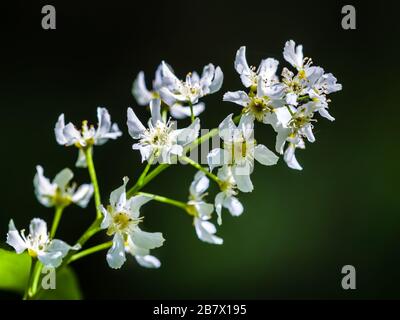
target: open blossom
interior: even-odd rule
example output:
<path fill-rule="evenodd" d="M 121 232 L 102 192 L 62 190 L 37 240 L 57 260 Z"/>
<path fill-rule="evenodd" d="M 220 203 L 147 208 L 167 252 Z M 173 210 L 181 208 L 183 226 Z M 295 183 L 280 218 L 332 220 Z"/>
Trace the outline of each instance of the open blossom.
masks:
<path fill-rule="evenodd" d="M 248 88 L 249 87 L 257 88 L 259 81 L 260 80 L 264 81 L 268 86 L 272 86 L 273 84 L 278 82 L 278 78 L 276 75 L 276 73 L 279 63 L 278 61 L 272 58 L 263 59 L 257 69 L 254 67 L 249 67 L 246 57 L 246 47 L 242 45 L 237 52 L 234 64 L 235 69 L 238 73 L 244 86 Z"/>
<path fill-rule="evenodd" d="M 211 150 L 207 157 L 208 163 L 211 169 L 222 166 L 231 166 L 232 174 L 239 190 L 243 192 L 252 192 L 253 186 L 250 177 L 254 167 L 254 159 L 264 165 L 273 165 L 277 163 L 278 157 L 264 145 L 256 143 L 253 136 L 254 130 L 254 123 L 253 118 L 249 115 L 242 115 L 237 128 L 232 119 L 232 114 L 231 114 L 223 120 L 219 126 L 219 135 L 223 142 L 223 148 L 218 148 Z"/>
<path fill-rule="evenodd" d="M 303 57 L 303 48 L 301 44 L 297 46 L 293 40 L 289 40 L 285 44 L 283 55 L 286 61 L 298 70 L 296 75 L 286 68 L 283 69 L 282 74 L 283 78 L 282 82 L 286 88 L 286 102 L 290 105 L 297 106 L 300 100 L 306 99 L 307 97 L 315 102 L 320 102 L 320 114 L 330 120 L 334 120 L 327 112 L 326 108 L 328 107 L 326 95 L 341 90 L 343 85 L 337 83 L 337 79 L 330 73 L 325 73 L 323 68 L 316 66 L 312 66 L 312 59 Z"/>
<path fill-rule="evenodd" d="M 313 118 L 315 109 L 314 102 L 309 102 L 297 108 L 291 107 L 292 118 L 285 126 L 278 129 L 276 145 L 276 151 L 284 155 L 284 159 L 288 166 L 293 169 L 302 170 L 302 169 L 295 156 L 295 148 L 304 149 L 305 147 L 304 137 L 311 143 L 315 142 L 315 138 L 313 132 L 313 123 L 317 120 Z M 284 147 L 287 142 L 287 147 L 284 152 Z"/>
<path fill-rule="evenodd" d="M 190 106 L 192 105 L 194 116 L 197 116 L 204 111 L 205 107 L 204 103 L 199 103 L 199 99 L 205 96 L 219 91 L 223 82 L 223 74 L 220 67 L 216 67 L 211 63 L 205 66 L 201 76 L 195 71 L 191 73 L 187 74 L 185 81 L 178 79 L 165 62 L 162 62 L 162 69 L 161 69 L 164 85 L 159 91 L 161 98 L 170 108 L 170 112 L 173 117 L 179 119 L 191 116 Z"/>
<path fill-rule="evenodd" d="M 285 107 L 285 102 L 283 98 L 284 91 L 282 87 L 276 85 L 268 87 L 264 81 L 258 81 L 257 90 L 255 94 L 254 93 L 250 95 L 243 91 L 226 92 L 223 97 L 223 101 L 229 101 L 244 107 L 241 113 L 250 115 L 254 119 L 260 122 L 277 126 L 288 121 L 290 114 Z"/>
<path fill-rule="evenodd" d="M 66 206 L 72 203 L 74 203 L 83 208 L 87 206 L 93 193 L 93 188 L 92 184 L 83 184 L 77 188 L 76 184 L 69 184 L 73 177 L 73 173 L 70 169 L 66 168 L 59 172 L 53 180 L 52 182 L 44 176 L 44 172 L 41 166 L 36 167 L 37 172 L 34 178 L 34 184 L 35 194 L 39 202 L 46 207 L 59 206 Z"/>
<path fill-rule="evenodd" d="M 226 208 L 230 212 L 232 216 L 240 216 L 243 212 L 244 209 L 243 206 L 236 196 L 238 194 L 236 182 L 233 177 L 232 170 L 230 166 L 222 166 L 218 171 L 217 175 L 221 182 L 220 185 L 221 192 L 218 193 L 215 198 L 215 205 L 216 211 L 218 215 L 218 224 L 221 225 L 222 223 L 222 207 Z"/>
<path fill-rule="evenodd" d="M 160 113 L 160 101 L 153 104 L 151 108 L 151 118 L 148 123 L 148 127 L 147 130 L 130 107 L 128 108 L 127 115 L 127 124 L 129 132 L 132 138 L 139 141 L 131 147 L 135 150 L 139 150 L 142 157 L 142 161 L 148 161 L 152 158 L 162 163 L 170 163 L 172 156 L 181 156 L 183 152 L 183 147 L 191 142 L 198 137 L 200 126 L 200 120 L 196 119 L 191 125 L 186 128 L 177 130 L 174 126 L 174 122 L 163 120 Z"/>
<path fill-rule="evenodd" d="M 223 239 L 215 235 L 216 231 L 215 225 L 210 222 L 211 216 L 214 209 L 213 205 L 205 202 L 204 198 L 207 194 L 205 193 L 209 186 L 209 180 L 206 176 L 204 172 L 198 171 L 195 176 L 190 186 L 189 192 L 190 192 L 188 204 L 188 212 L 194 216 L 194 225 L 198 238 L 203 241 L 208 243 L 215 244 L 223 244 Z"/>
<path fill-rule="evenodd" d="M 35 218 L 31 220 L 29 228 L 29 234 L 25 237 L 25 230 L 18 232 L 14 224 L 13 220 L 10 220 L 9 225 L 9 230 L 7 234 L 7 243 L 14 248 L 17 254 L 20 254 L 26 250 L 31 257 L 36 258 L 47 267 L 56 268 L 61 264 L 62 260 L 70 250 L 77 250 L 81 247 L 78 245 L 73 247 L 60 240 L 54 239 L 50 239 L 47 230 L 47 226 L 46 222 L 39 218 Z"/>
<path fill-rule="evenodd" d="M 106 256 L 107 261 L 110 267 L 116 269 L 120 268 L 126 260 L 125 252 L 133 255 L 141 266 L 152 268 L 158 268 L 160 264 L 159 260 L 149 254 L 150 250 L 161 246 L 165 240 L 160 232 L 151 233 L 140 230 L 139 225 L 143 219 L 140 215 L 139 211 L 142 205 L 151 200 L 151 198 L 141 195 L 132 197 L 129 199 L 126 198 L 126 185 L 129 179 L 125 177 L 123 180 L 123 185 L 115 190 L 110 195 L 110 204 L 105 208 L 101 205 L 101 210 L 103 214 L 103 220 L 101 224 L 101 229 L 107 229 L 107 235 L 113 236 L 113 243 Z"/>
<path fill-rule="evenodd" d="M 122 135 L 122 133 L 119 129 L 117 123 L 111 124 L 111 118 L 106 108 L 99 107 L 97 110 L 98 125 L 96 130 L 93 125 L 89 126 L 87 122 L 83 120 L 81 130 L 79 130 L 70 122 L 65 126 L 64 114 L 60 115 L 54 129 L 57 142 L 61 145 L 70 146 L 74 145 L 79 148 L 79 154 L 76 166 L 79 167 L 85 167 L 86 165 L 85 157 L 83 149 L 93 145 L 101 145 L 105 143 L 110 139 L 115 139 Z"/>

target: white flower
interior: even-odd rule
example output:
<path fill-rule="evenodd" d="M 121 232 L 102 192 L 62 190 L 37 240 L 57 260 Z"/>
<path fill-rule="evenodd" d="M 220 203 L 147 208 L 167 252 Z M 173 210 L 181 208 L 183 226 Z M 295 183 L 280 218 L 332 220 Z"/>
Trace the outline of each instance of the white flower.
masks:
<path fill-rule="evenodd" d="M 289 112 L 284 108 L 285 104 L 283 87 L 279 85 L 267 86 L 264 81 L 258 81 L 257 90 L 256 94 L 248 95 L 245 91 L 228 92 L 224 94 L 223 101 L 229 101 L 235 103 L 244 107 L 241 113 L 247 114 L 258 121 L 276 126 L 283 122 L 287 122 L 287 117 L 290 117 Z"/>
<path fill-rule="evenodd" d="M 251 192 L 253 189 L 253 185 L 250 179 L 250 175 L 253 170 L 254 164 L 254 159 L 264 165 L 273 165 L 277 163 L 278 157 L 264 145 L 256 143 L 253 136 L 254 121 L 250 115 L 243 115 L 237 127 L 232 120 L 232 114 L 231 114 L 223 120 L 219 126 L 219 135 L 223 141 L 224 149 L 218 148 L 211 150 L 207 157 L 208 163 L 211 169 L 220 166 L 231 166 L 233 176 L 239 190 L 243 192 Z"/>
<path fill-rule="evenodd" d="M 278 76 L 277 78 L 276 73 L 279 63 L 278 61 L 272 58 L 263 59 L 257 69 L 254 67 L 249 67 L 246 58 L 246 47 L 242 45 L 237 52 L 234 64 L 235 69 L 240 76 L 242 82 L 245 87 L 252 87 L 257 88 L 259 80 L 263 80 L 268 86 L 270 86 L 278 81 Z"/>
<path fill-rule="evenodd" d="M 208 243 L 215 244 L 219 244 L 219 245 L 223 243 L 223 239 L 215 235 L 216 231 L 216 226 L 207 220 L 211 219 L 211 215 L 214 209 L 213 205 L 205 202 L 203 199 L 206 195 L 205 191 L 209 188 L 209 180 L 202 171 L 198 171 L 195 176 L 193 181 L 191 184 L 189 192 L 190 192 L 188 204 L 188 212 L 194 216 L 194 225 L 198 238 L 203 241 Z"/>
<path fill-rule="evenodd" d="M 152 233 L 143 231 L 139 228 L 139 224 L 143 219 L 140 215 L 139 211 L 142 205 L 151 200 L 151 198 L 141 195 L 132 197 L 129 199 L 126 198 L 126 185 L 128 181 L 127 176 L 123 180 L 123 185 L 115 190 L 110 195 L 110 204 L 106 209 L 101 205 L 101 210 L 104 216 L 101 225 L 101 229 L 107 229 L 107 235 L 111 236 L 114 235 L 112 247 L 108 251 L 106 259 L 110 267 L 116 269 L 120 268 L 126 260 L 125 251 L 134 256 L 139 264 L 145 267 L 149 267 L 156 268 L 160 266 L 158 259 L 148 254 L 150 250 L 161 246 L 165 240 L 160 232 Z"/>
<path fill-rule="evenodd" d="M 325 74 L 323 68 L 316 66 L 311 66 L 312 62 L 311 58 L 303 58 L 302 45 L 295 46 L 295 41 L 291 40 L 286 42 L 283 53 L 285 60 L 289 62 L 292 66 L 296 68 L 298 72 L 296 75 L 287 69 L 285 67 L 282 72 L 283 79 L 283 83 L 286 87 L 286 103 L 293 106 L 297 106 L 300 99 L 306 102 L 310 99 L 316 101 L 320 101 L 320 114 L 332 121 L 335 119 L 327 113 L 328 101 L 325 95 L 342 90 L 342 85 L 337 83 L 337 79 L 330 73 Z"/>
<path fill-rule="evenodd" d="M 160 101 L 159 101 L 151 106 L 151 118 L 148 123 L 149 128 L 147 130 L 137 117 L 132 109 L 128 107 L 127 116 L 127 122 L 129 133 L 133 139 L 139 140 L 140 141 L 131 147 L 135 150 L 140 150 L 142 161 L 147 161 L 152 157 L 162 163 L 171 163 L 171 156 L 181 156 L 183 151 L 183 147 L 191 142 L 198 137 L 200 126 L 200 122 L 197 118 L 191 125 L 186 128 L 177 130 L 174 126 L 175 123 L 170 121 L 164 122 L 161 117 L 160 110 Z"/>
<path fill-rule="evenodd" d="M 93 193 L 93 188 L 92 184 L 83 184 L 78 188 L 76 188 L 76 184 L 69 185 L 73 177 L 73 172 L 67 168 L 64 169 L 56 175 L 52 182 L 44 176 L 42 166 L 37 166 L 36 168 L 37 172 L 34 178 L 34 184 L 35 194 L 39 202 L 46 207 L 59 206 L 66 206 L 73 202 L 84 209 L 87 206 Z"/>
<path fill-rule="evenodd" d="M 135 80 L 132 89 L 132 93 L 136 100 L 139 105 L 143 106 L 147 105 L 154 99 L 158 99 L 160 98 L 159 94 L 159 90 L 165 85 L 162 74 L 161 70 L 162 68 L 162 64 L 160 64 L 157 69 L 155 73 L 155 77 L 152 83 L 152 87 L 151 91 L 147 89 L 145 81 L 144 71 L 140 71 Z"/>
<path fill-rule="evenodd" d="M 70 146 L 74 145 L 79 148 L 79 154 L 76 166 L 79 167 L 86 167 L 85 155 L 82 149 L 94 145 L 101 145 L 105 143 L 110 139 L 115 139 L 122 135 L 122 133 L 119 129 L 116 123 L 112 124 L 110 116 L 106 108 L 97 108 L 98 125 L 96 130 L 93 126 L 88 126 L 88 122 L 83 120 L 81 130 L 79 130 L 70 122 L 65 126 L 64 114 L 60 115 L 54 129 L 57 142 L 61 145 Z"/>
<path fill-rule="evenodd" d="M 236 191 L 237 186 L 232 173 L 231 167 L 227 166 L 222 166 L 218 171 L 218 177 L 221 182 L 220 186 L 221 190 L 215 197 L 215 205 L 216 211 L 218 215 L 218 224 L 221 225 L 222 223 L 222 207 L 228 209 L 232 216 L 240 216 L 244 210 L 243 206 L 240 202 L 235 196 L 238 192 Z"/>
<path fill-rule="evenodd" d="M 81 247 L 78 245 L 72 247 L 60 240 L 54 239 L 50 239 L 47 230 L 46 222 L 39 218 L 35 218 L 31 220 L 29 228 L 29 235 L 25 237 L 25 230 L 23 230 L 19 233 L 14 224 L 13 220 L 10 220 L 9 225 L 9 230 L 7 234 L 7 243 L 14 248 L 17 254 L 20 254 L 26 250 L 31 257 L 36 258 L 47 267 L 56 268 L 61 264 L 62 260 L 67 254 L 69 250 L 77 250 Z"/>
<path fill-rule="evenodd" d="M 215 68 L 211 63 L 204 67 L 201 77 L 195 72 L 189 73 L 184 81 L 179 80 L 165 63 L 162 61 L 162 74 L 164 85 L 159 91 L 161 98 L 170 108 L 170 112 L 172 116 L 179 119 L 191 116 L 190 105 L 192 105 L 195 116 L 198 116 L 205 108 L 204 103 L 199 103 L 199 99 L 209 94 L 215 93 L 221 88 L 223 81 L 223 74 L 219 66 Z"/>
<path fill-rule="evenodd" d="M 278 130 L 276 145 L 276 151 L 284 155 L 284 160 L 290 168 L 298 170 L 302 170 L 302 169 L 295 156 L 295 148 L 305 149 L 305 144 L 303 138 L 306 138 L 310 143 L 315 142 L 315 138 L 312 130 L 314 125 L 311 123 L 317 121 L 313 118 L 315 109 L 315 105 L 313 102 L 309 102 L 297 108 L 291 107 L 292 117 L 286 127 L 280 127 Z M 288 146 L 285 152 L 283 152 L 286 141 Z"/>

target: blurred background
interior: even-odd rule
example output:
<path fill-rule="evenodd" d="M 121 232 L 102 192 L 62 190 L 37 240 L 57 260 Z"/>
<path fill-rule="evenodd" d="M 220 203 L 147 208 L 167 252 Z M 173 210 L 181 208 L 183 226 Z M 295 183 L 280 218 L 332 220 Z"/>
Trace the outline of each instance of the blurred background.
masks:
<path fill-rule="evenodd" d="M 27 227 L 32 217 L 41 217 L 51 223 L 53 211 L 40 205 L 34 197 L 32 183 L 36 165 L 41 163 L 47 176 L 52 177 L 65 166 L 73 169 L 77 183 L 88 182 L 89 176 L 85 170 L 74 168 L 78 150 L 58 146 L 54 138 L 53 128 L 59 114 L 64 112 L 67 120 L 77 123 L 84 119 L 96 124 L 96 106 L 106 106 L 124 133 L 123 137 L 95 149 L 95 161 L 103 199 L 119 185 L 123 176 L 138 177 L 142 169 L 139 153 L 131 150 L 132 139 L 128 135 L 126 125 L 126 108 L 131 105 L 144 122 L 148 116 L 147 110 L 137 105 L 131 94 L 131 85 L 139 70 L 144 70 L 149 84 L 160 61 L 165 59 L 182 78 L 188 71 L 199 70 L 209 61 L 221 67 L 226 77 L 221 91 L 204 99 L 208 107 L 201 117 L 203 127 L 214 128 L 227 114 L 240 111 L 237 105 L 221 101 L 223 92 L 243 89 L 233 66 L 236 49 L 246 44 L 249 64 L 257 65 L 262 58 L 272 57 L 281 61 L 280 67 L 287 66 L 282 57 L 283 44 L 290 38 L 304 45 L 305 55 L 313 58 L 315 64 L 334 74 L 343 85 L 343 91 L 331 95 L 330 112 L 337 120 L 333 123 L 321 118 L 315 130 L 316 142 L 296 154 L 304 169 L 300 172 L 289 169 L 282 160 L 274 167 L 257 166 L 252 178 L 255 188 L 253 193 L 239 195 L 246 212 L 238 219 L 225 212 L 223 225 L 217 232 L 226 241 L 222 247 L 205 244 L 197 239 L 190 218 L 178 209 L 157 203 L 143 206 L 144 230 L 164 232 L 165 246 L 152 252 L 163 262 L 159 271 L 140 268 L 132 258 L 118 271 L 109 269 L 103 252 L 73 264 L 85 298 L 143 299 L 148 298 L 239 298 L 253 299 L 274 298 L 399 298 L 400 274 L 399 148 L 398 129 L 399 52 L 398 39 L 399 30 L 394 3 L 387 1 L 372 5 L 354 2 L 357 14 L 357 30 L 343 30 L 341 9 L 345 2 L 295 1 L 158 1 L 132 2 L 14 1 L 12 5 L 1 4 L 1 57 L 0 100 L 2 131 L 0 233 L 5 241 L 8 221 L 12 217 L 19 228 Z M 190 166 L 170 168 L 144 190 L 186 201 L 189 185 L 195 172 Z M 64 214 L 58 236 L 72 244 L 87 227 L 94 217 L 94 203 L 86 210 L 70 206 Z M 57 11 L 57 29 L 46 31 L 41 28 L 41 9 L 44 4 L 53 4 Z M 341 286 L 341 267 L 348 264 L 354 265 L 357 272 L 357 289 L 345 291 Z M 258 125 L 256 129 L 257 140 L 273 148 L 275 136 L 270 127 Z M 94 244 L 106 239 L 100 234 L 89 243 Z M 17 296 L 1 293 L 2 297 L 12 298 Z"/>

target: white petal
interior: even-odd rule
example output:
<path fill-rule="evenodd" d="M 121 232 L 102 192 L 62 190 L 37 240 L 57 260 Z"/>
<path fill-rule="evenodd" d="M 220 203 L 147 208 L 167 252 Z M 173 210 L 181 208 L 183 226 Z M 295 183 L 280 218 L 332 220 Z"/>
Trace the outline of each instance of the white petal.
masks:
<path fill-rule="evenodd" d="M 139 215 L 139 211 L 142 206 L 148 202 L 152 200 L 152 198 L 147 196 L 141 195 L 137 195 L 139 196 L 134 196 L 129 199 L 126 204 L 127 207 L 134 218 L 137 218 Z"/>
<path fill-rule="evenodd" d="M 198 74 L 194 72 L 192 73 L 191 82 L 192 84 L 198 82 L 199 82 L 204 92 L 209 93 L 209 86 L 211 85 L 213 77 L 214 77 L 215 69 L 214 64 L 210 63 L 204 67 L 203 70 L 202 74 L 201 79 L 199 78 Z"/>
<path fill-rule="evenodd" d="M 114 269 L 118 269 L 123 265 L 126 260 L 124 245 L 124 240 L 122 236 L 118 231 L 114 236 L 113 240 L 113 244 L 111 248 L 108 250 L 106 258 L 107 261 L 109 266 Z"/>
<path fill-rule="evenodd" d="M 244 107 L 248 105 L 250 103 L 250 99 L 245 91 L 239 91 L 231 92 L 229 91 L 225 93 L 223 97 L 223 101 L 227 101 L 235 103 Z"/>
<path fill-rule="evenodd" d="M 38 258 L 40 262 L 42 262 L 43 265 L 49 268 L 56 268 L 61 265 L 63 257 L 62 252 L 58 251 L 53 251 L 49 252 L 38 252 Z"/>
<path fill-rule="evenodd" d="M 260 144 L 258 144 L 254 149 L 254 156 L 257 161 L 264 165 L 271 166 L 269 165 L 274 165 L 278 162 L 279 158 L 278 156 L 277 156 L 265 146 Z"/>
<path fill-rule="evenodd" d="M 7 239 L 6 243 L 13 247 L 15 250 L 17 254 L 19 254 L 23 252 L 27 247 L 25 241 L 24 241 L 15 227 L 13 220 L 10 220 L 9 225 L 9 230 L 7 234 Z"/>
<path fill-rule="evenodd" d="M 241 77 L 242 82 L 245 87 L 249 87 L 253 84 L 251 78 L 250 80 L 250 76 L 253 72 L 250 69 L 247 62 L 246 57 L 246 48 L 247 47 L 244 46 L 240 47 L 236 54 L 234 65 L 235 68 Z"/>
<path fill-rule="evenodd" d="M 132 108 L 128 108 L 127 112 L 127 116 L 128 120 L 127 121 L 128 131 L 132 138 L 137 139 L 139 139 L 141 134 L 146 130 L 146 129 L 139 119 L 137 117 Z"/>
<path fill-rule="evenodd" d="M 123 180 L 123 185 L 111 192 L 109 201 L 110 201 L 111 206 L 116 207 L 118 202 L 119 201 L 122 194 L 125 194 L 126 186 L 129 180 L 127 177 L 124 177 Z"/>
<path fill-rule="evenodd" d="M 315 138 L 313 133 L 312 130 L 312 126 L 313 125 L 309 124 L 305 126 L 304 125 L 303 130 L 309 142 L 315 142 Z"/>
<path fill-rule="evenodd" d="M 33 182 L 34 184 L 35 194 L 39 202 L 43 205 L 47 207 L 52 207 L 53 203 L 51 198 L 55 195 L 57 187 L 57 185 L 55 184 L 50 183 L 49 179 L 44 176 L 44 172 L 42 167 L 41 166 L 37 166 L 36 168 L 37 172 L 34 178 Z"/>
<path fill-rule="evenodd" d="M 109 114 L 107 109 L 106 108 L 98 107 L 97 110 L 98 126 L 96 134 L 100 136 L 104 135 L 104 134 L 108 133 L 111 127 L 111 119 L 110 114 Z"/>
<path fill-rule="evenodd" d="M 331 121 L 334 121 L 335 119 L 335 118 L 331 116 L 326 108 L 320 108 L 318 111 L 321 116 Z"/>
<path fill-rule="evenodd" d="M 64 128 L 63 132 L 66 140 L 66 143 L 64 143 L 68 146 L 72 145 L 76 142 L 80 142 L 81 144 L 82 137 L 80 131 L 78 131 L 72 123 L 68 123 Z"/>
<path fill-rule="evenodd" d="M 112 217 L 108 211 L 107 211 L 101 204 L 100 209 L 103 215 L 103 219 L 101 224 L 100 227 L 102 229 L 107 229 L 110 225 L 112 221 Z"/>
<path fill-rule="evenodd" d="M 218 67 L 215 69 L 214 78 L 210 86 L 209 87 L 209 94 L 215 93 L 215 92 L 219 91 L 222 86 L 224 77 L 223 74 L 223 73 L 220 67 Z"/>
<path fill-rule="evenodd" d="M 46 247 L 46 252 L 60 252 L 62 258 L 66 256 L 70 249 L 71 251 L 72 247 L 63 241 L 62 240 L 54 239 L 54 241 L 53 239 L 47 248 Z"/>
<path fill-rule="evenodd" d="M 291 143 L 290 143 L 284 154 L 284 159 L 287 164 L 290 168 L 298 170 L 302 170 L 302 168 L 298 162 L 295 156 L 295 148 L 293 144 Z"/>
<path fill-rule="evenodd" d="M 148 104 L 152 98 L 152 94 L 151 93 L 146 87 L 144 73 L 143 71 L 140 71 L 135 80 L 132 87 L 132 93 L 136 100 L 138 104 L 143 106 Z"/>
<path fill-rule="evenodd" d="M 276 138 L 275 150 L 280 154 L 283 154 L 284 150 L 284 146 L 289 135 L 291 130 L 287 128 L 282 128 L 282 127 L 278 130 Z"/>
<path fill-rule="evenodd" d="M 200 218 L 205 219 L 207 220 L 211 218 L 211 215 L 214 210 L 214 206 L 211 204 L 207 203 L 203 201 L 195 201 L 194 203 L 196 210 L 198 213 Z M 190 201 L 189 203 L 191 203 Z"/>
<path fill-rule="evenodd" d="M 289 93 L 287 94 L 285 99 L 287 104 L 291 105 L 296 106 L 298 105 L 297 98 L 298 100 L 298 95 L 294 93 Z"/>
<path fill-rule="evenodd" d="M 231 141 L 234 132 L 237 128 L 232 119 L 233 114 L 230 114 L 221 122 L 218 128 L 219 128 L 219 136 L 225 141 Z"/>
<path fill-rule="evenodd" d="M 237 184 L 238 189 L 243 192 L 252 192 L 253 188 L 253 185 L 250 178 L 250 173 L 248 168 L 244 167 L 235 167 L 232 171 L 234 177 Z"/>
<path fill-rule="evenodd" d="M 244 209 L 242 204 L 241 203 L 237 198 L 233 196 L 228 196 L 230 197 L 226 197 L 223 203 L 224 207 L 228 209 L 232 216 L 240 216 L 243 212 Z"/>
<path fill-rule="evenodd" d="M 139 143 L 137 143 L 132 145 L 132 149 L 135 150 L 139 150 L 141 155 L 141 161 L 143 162 L 148 160 L 151 156 L 153 151 L 153 147 L 150 145 L 146 145 L 144 146 Z"/>
<path fill-rule="evenodd" d="M 193 123 L 186 128 L 179 130 L 178 129 L 177 140 L 178 144 L 184 146 L 192 142 L 198 137 L 200 129 L 200 119 L 196 118 Z"/>
<path fill-rule="evenodd" d="M 163 61 L 162 60 L 161 67 L 161 73 L 163 80 L 163 81 L 166 86 L 174 88 L 175 87 L 180 83 L 180 81 L 174 74 L 170 67 Z"/>
<path fill-rule="evenodd" d="M 236 130 L 235 134 L 239 134 L 243 135 L 244 139 L 249 140 L 254 140 L 254 123 L 255 117 L 251 114 L 248 113 L 241 116 L 240 121 L 238 125 L 238 130 Z M 234 140 L 236 140 L 235 137 Z"/>
<path fill-rule="evenodd" d="M 72 201 L 79 206 L 83 208 L 86 208 L 93 194 L 94 190 L 92 184 L 82 184 L 73 195 L 72 197 Z"/>
<path fill-rule="evenodd" d="M 267 59 L 261 61 L 260 65 L 257 72 L 261 77 L 264 80 L 270 81 L 275 79 L 276 77 L 276 73 L 279 63 L 280 62 L 275 59 L 271 58 L 267 58 Z"/>
<path fill-rule="evenodd" d="M 87 167 L 86 156 L 83 150 L 81 149 L 79 149 L 77 161 L 76 160 L 75 166 L 79 168 L 85 168 Z M 89 151 L 93 153 L 93 148 Z"/>
<path fill-rule="evenodd" d="M 64 114 L 61 114 L 59 117 L 54 129 L 56 140 L 58 144 L 63 145 L 67 144 L 67 140 L 64 135 L 63 130 L 64 132 L 65 125 Z"/>
<path fill-rule="evenodd" d="M 61 190 L 65 190 L 65 189 L 68 184 L 72 179 L 74 175 L 73 176 L 73 172 L 68 168 L 65 168 L 57 174 L 53 181 Z"/>
<path fill-rule="evenodd" d="M 161 262 L 155 257 L 151 255 L 141 256 L 136 255 L 135 258 L 139 265 L 143 266 L 141 267 L 152 268 L 158 268 L 161 266 Z"/>
<path fill-rule="evenodd" d="M 220 226 L 222 223 L 222 207 L 225 197 L 225 196 L 224 192 L 220 192 L 216 195 L 215 200 L 215 208 L 218 216 L 217 221 L 217 222 Z"/>
<path fill-rule="evenodd" d="M 159 93 L 162 101 L 166 104 L 171 107 L 178 101 L 185 101 L 185 99 L 171 92 L 168 88 L 164 87 L 160 89 Z"/>
<path fill-rule="evenodd" d="M 174 103 L 170 108 L 170 113 L 173 118 L 178 119 L 183 119 L 191 116 L 190 106 L 183 106 L 178 103 Z M 196 118 L 199 114 L 201 114 L 205 109 L 205 105 L 202 101 L 200 103 L 193 105 L 193 113 Z"/>
<path fill-rule="evenodd" d="M 197 235 L 199 239 L 205 242 L 213 244 L 217 244 L 219 245 L 223 243 L 223 239 L 218 237 L 214 235 L 216 233 L 216 229 L 214 225 L 210 222 L 195 218 L 194 220 L 194 224 L 196 232 Z"/>
<path fill-rule="evenodd" d="M 284 59 L 288 62 L 294 67 L 299 70 L 303 67 L 303 58 L 302 45 L 297 45 L 299 46 L 295 47 L 295 42 L 292 40 L 290 40 L 285 43 L 285 45 L 283 53 Z"/>
<path fill-rule="evenodd" d="M 207 162 L 210 168 L 210 172 L 211 171 L 216 167 L 218 167 L 224 165 L 227 157 L 227 153 L 224 149 L 218 148 L 214 148 L 216 149 L 211 150 L 207 156 Z"/>
<path fill-rule="evenodd" d="M 37 239 L 40 237 L 44 242 L 48 238 L 47 231 L 47 225 L 45 221 L 39 218 L 35 218 L 31 220 L 29 228 L 29 232 L 33 239 Z"/>
<path fill-rule="evenodd" d="M 152 121 L 153 126 L 157 126 L 156 125 L 158 121 L 162 122 L 161 111 L 161 100 L 159 99 L 152 99 L 150 102 L 151 121 Z"/>
<path fill-rule="evenodd" d="M 151 233 L 143 231 L 138 227 L 131 233 L 132 240 L 136 246 L 146 249 L 153 249 L 162 246 L 162 245 L 165 240 L 162 235 L 162 233 L 158 232 Z"/>
<path fill-rule="evenodd" d="M 192 196 L 196 199 L 202 195 L 208 188 L 209 186 L 209 182 L 210 182 L 205 173 L 201 171 L 198 171 L 195 176 L 194 179 L 191 184 L 190 187 L 189 191 Z"/>

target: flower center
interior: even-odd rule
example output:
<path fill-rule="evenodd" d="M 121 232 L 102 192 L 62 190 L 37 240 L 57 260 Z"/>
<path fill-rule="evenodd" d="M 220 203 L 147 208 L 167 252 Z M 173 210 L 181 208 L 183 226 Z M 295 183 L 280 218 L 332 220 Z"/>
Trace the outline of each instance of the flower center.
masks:
<path fill-rule="evenodd" d="M 249 112 L 253 114 L 258 121 L 262 122 L 265 114 L 273 111 L 273 108 L 269 105 L 270 101 L 268 97 L 265 97 L 261 99 L 259 98 L 253 98 L 246 108 L 245 107 L 245 112 Z"/>
<path fill-rule="evenodd" d="M 123 212 L 117 212 L 113 217 L 113 222 L 116 227 L 120 230 L 123 230 L 127 229 L 130 224 L 133 220 L 127 213 Z"/>
<path fill-rule="evenodd" d="M 171 129 L 169 124 L 166 124 L 162 122 L 158 121 L 155 127 L 149 129 L 144 133 L 144 137 L 145 138 L 141 139 L 141 143 L 145 144 L 149 144 L 157 148 L 167 145 L 171 144 L 171 139 L 170 135 Z"/>

